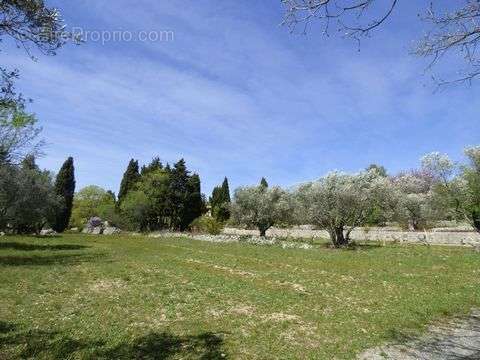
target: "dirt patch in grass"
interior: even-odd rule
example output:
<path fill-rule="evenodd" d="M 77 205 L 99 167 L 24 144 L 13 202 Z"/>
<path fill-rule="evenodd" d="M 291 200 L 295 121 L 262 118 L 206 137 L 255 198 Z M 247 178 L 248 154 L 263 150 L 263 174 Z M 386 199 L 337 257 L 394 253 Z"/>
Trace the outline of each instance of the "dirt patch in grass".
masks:
<path fill-rule="evenodd" d="M 230 308 L 230 312 L 234 314 L 245 316 L 252 316 L 256 310 L 255 307 L 246 305 L 244 306 L 235 307 L 231 309 Z"/>
<path fill-rule="evenodd" d="M 90 284 L 89 289 L 94 292 L 99 293 L 108 293 L 115 292 L 118 290 L 123 289 L 127 287 L 127 283 L 122 280 L 118 279 L 103 279 Z"/>
<path fill-rule="evenodd" d="M 238 275 L 244 277 L 255 277 L 256 275 L 255 273 L 247 271 L 231 268 L 229 267 L 212 264 L 198 260 L 192 259 L 187 259 L 188 262 L 204 265 L 210 267 L 214 269 L 219 270 L 230 273 L 230 274 L 234 275 Z"/>
<path fill-rule="evenodd" d="M 263 321 L 282 322 L 288 321 L 287 322 L 299 321 L 302 319 L 298 316 L 293 314 L 289 314 L 278 312 L 280 313 L 273 313 L 266 315 L 262 316 Z"/>

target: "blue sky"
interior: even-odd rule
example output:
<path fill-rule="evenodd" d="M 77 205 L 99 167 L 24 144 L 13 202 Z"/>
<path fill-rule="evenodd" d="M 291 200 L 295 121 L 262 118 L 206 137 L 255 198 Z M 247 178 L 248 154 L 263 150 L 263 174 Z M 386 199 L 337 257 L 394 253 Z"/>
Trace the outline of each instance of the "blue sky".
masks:
<path fill-rule="evenodd" d="M 56 172 L 67 156 L 75 157 L 78 188 L 94 183 L 117 192 L 121 177 L 130 158 L 138 158 L 142 164 L 158 154 L 164 161 L 173 162 L 183 157 L 190 168 L 201 175 L 203 191 L 207 194 L 227 176 L 232 187 L 257 183 L 263 175 L 272 184 L 287 186 L 317 178 L 331 170 L 357 171 L 372 163 L 382 164 L 391 172 L 417 167 L 420 156 L 431 151 L 444 151 L 456 159 L 461 159 L 463 147 L 479 143 L 479 86 L 459 86 L 435 93 L 429 74 L 424 73 L 426 62 L 409 55 L 409 48 L 424 28 L 416 16 L 424 5 L 402 2 L 393 17 L 380 32 L 362 42 L 360 52 L 353 42 L 333 36 L 325 39 L 314 25 L 307 36 L 293 34 L 279 25 L 282 19 L 282 7 L 279 0 L 169 1 L 141 0 L 134 2 L 123 0 L 71 1 L 49 0 L 49 4 L 60 8 L 68 25 L 90 30 L 108 31 L 121 30 L 134 32 L 170 30 L 174 32 L 174 42 L 109 41 L 105 43 L 89 41 L 80 46 L 65 46 L 56 57 L 39 56 L 36 62 L 29 60 L 23 51 L 7 44 L 2 53 L 3 63 L 21 70 L 20 90 L 35 102 L 29 107 L 40 119 L 48 146 L 40 165 Z M 436 72 L 450 71 L 453 62 Z"/>

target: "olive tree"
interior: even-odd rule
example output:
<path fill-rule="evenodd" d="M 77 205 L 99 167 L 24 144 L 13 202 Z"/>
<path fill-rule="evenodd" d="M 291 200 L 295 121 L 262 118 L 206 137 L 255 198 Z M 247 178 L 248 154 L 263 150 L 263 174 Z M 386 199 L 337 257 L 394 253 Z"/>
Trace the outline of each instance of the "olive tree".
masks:
<path fill-rule="evenodd" d="M 56 214 L 63 205 L 62 199 L 56 193 L 54 189 L 52 174 L 47 171 L 42 171 L 35 167 L 7 165 L 0 165 L 0 230 L 7 232 L 20 233 L 20 234 L 37 233 L 47 224 L 52 225 Z"/>
<path fill-rule="evenodd" d="M 465 165 L 457 166 L 445 155 L 437 153 L 432 153 L 425 156 L 422 160 L 424 169 L 431 172 L 435 179 L 434 192 L 437 207 L 448 209 L 458 220 L 465 221 L 471 225 L 476 231 L 480 233 L 480 146 L 465 148 L 465 153 L 469 163 Z"/>
<path fill-rule="evenodd" d="M 421 229 L 422 226 L 426 226 L 427 222 L 434 219 L 436 215 L 431 206 L 432 200 L 433 177 L 428 173 L 424 171 L 410 171 L 412 172 L 402 173 L 392 178 L 394 189 L 396 191 L 397 203 L 395 214 L 395 219 L 402 224 L 407 225 L 409 229 L 416 231 Z"/>
<path fill-rule="evenodd" d="M 253 187 L 241 187 L 235 190 L 233 202 L 231 208 L 231 218 L 234 223 L 258 228 L 260 232 L 260 236 L 265 237 L 267 230 L 276 224 L 284 222 L 288 222 L 293 211 L 293 207 L 290 196 L 287 192 L 278 187 L 271 187 L 267 188 L 261 185 Z"/>
<path fill-rule="evenodd" d="M 386 214 L 390 214 L 395 206 L 392 187 L 389 179 L 381 176 L 376 171 L 368 171 L 352 175 L 338 172 L 333 172 L 318 180 L 301 186 L 295 193 L 296 205 L 296 215 L 301 221 L 310 223 L 328 231 L 332 242 L 335 247 L 346 247 L 350 241 L 350 234 L 353 229 L 366 223 L 371 213 L 380 209 Z"/>

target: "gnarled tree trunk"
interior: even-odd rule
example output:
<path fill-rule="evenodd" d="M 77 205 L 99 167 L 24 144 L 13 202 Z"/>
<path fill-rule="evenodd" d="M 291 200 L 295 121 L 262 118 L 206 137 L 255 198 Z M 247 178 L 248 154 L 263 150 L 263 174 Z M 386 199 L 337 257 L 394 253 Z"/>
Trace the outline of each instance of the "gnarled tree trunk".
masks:
<path fill-rule="evenodd" d="M 480 210 L 479 212 L 475 212 L 472 214 L 473 226 L 478 233 L 480 233 Z"/>
<path fill-rule="evenodd" d="M 266 231 L 269 229 L 265 227 L 259 227 L 260 235 L 262 237 L 266 237 Z"/>
<path fill-rule="evenodd" d="M 349 238 L 344 235 L 344 227 L 342 226 L 338 226 L 329 230 L 330 237 L 333 244 L 335 248 L 340 248 L 348 246 L 349 242 Z"/>

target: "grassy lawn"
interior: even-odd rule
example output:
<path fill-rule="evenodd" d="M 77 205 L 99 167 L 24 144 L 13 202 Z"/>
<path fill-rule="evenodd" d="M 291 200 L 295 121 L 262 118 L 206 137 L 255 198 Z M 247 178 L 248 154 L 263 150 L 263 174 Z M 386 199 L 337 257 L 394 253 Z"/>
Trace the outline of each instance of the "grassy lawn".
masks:
<path fill-rule="evenodd" d="M 239 244 L 215 244 L 184 239 L 152 239 L 141 237 L 103 237 L 67 235 L 58 238 L 0 237 L 0 359 L 32 358 L 45 359 L 129 359 L 133 358 L 232 359 L 351 359 L 360 351 L 411 331 L 417 331 L 430 322 L 445 316 L 466 313 L 473 307 L 480 306 L 480 255 L 469 249 L 414 246 L 363 247 L 358 250 L 334 250 L 318 247 L 312 250 L 297 250 Z"/>

